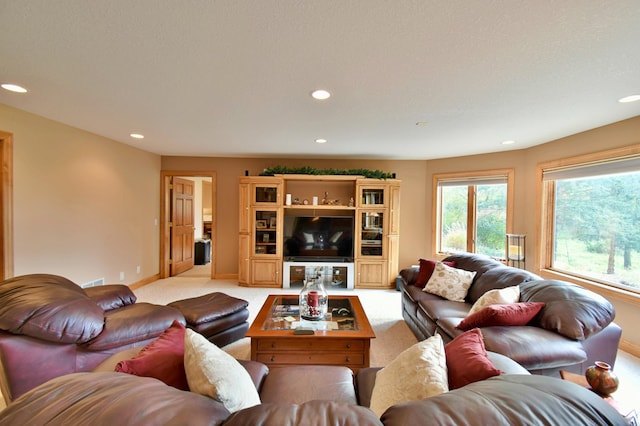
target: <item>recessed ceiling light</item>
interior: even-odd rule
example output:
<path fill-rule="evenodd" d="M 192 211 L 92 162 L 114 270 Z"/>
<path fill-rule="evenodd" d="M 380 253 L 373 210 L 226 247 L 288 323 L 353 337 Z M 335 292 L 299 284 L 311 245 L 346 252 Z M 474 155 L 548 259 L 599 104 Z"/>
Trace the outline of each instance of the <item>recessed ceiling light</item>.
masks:
<path fill-rule="evenodd" d="M 18 93 L 26 93 L 27 91 L 28 90 L 20 86 L 12 84 L 1 84 L 0 86 L 6 90 Z"/>
<path fill-rule="evenodd" d="M 314 99 L 320 100 L 324 100 L 328 99 L 331 95 L 328 91 L 321 89 L 319 89 L 312 92 L 311 95 Z"/>
<path fill-rule="evenodd" d="M 506 140 L 501 143 L 504 145 L 508 145 L 515 144 L 515 141 L 513 140 Z"/>
<path fill-rule="evenodd" d="M 640 95 L 631 95 L 622 98 L 618 100 L 618 102 L 623 103 L 627 103 L 631 102 L 640 101 Z"/>
<path fill-rule="evenodd" d="M 321 144 L 323 144 L 327 142 L 327 139 L 319 138 L 320 139 L 315 139 L 315 142 Z"/>
<path fill-rule="evenodd" d="M 143 139 L 144 137 L 144 135 L 136 133 L 132 133 L 131 132 L 130 137 L 137 139 Z"/>

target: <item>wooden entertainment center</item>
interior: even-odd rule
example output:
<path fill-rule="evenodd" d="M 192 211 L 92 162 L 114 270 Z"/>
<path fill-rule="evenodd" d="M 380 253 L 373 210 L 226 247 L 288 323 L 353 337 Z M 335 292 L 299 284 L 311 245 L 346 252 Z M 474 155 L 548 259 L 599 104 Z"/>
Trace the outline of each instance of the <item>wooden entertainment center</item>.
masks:
<path fill-rule="evenodd" d="M 396 179 L 373 179 L 360 176 L 336 175 L 284 175 L 271 176 L 246 176 L 239 179 L 239 284 L 244 286 L 269 287 L 290 287 L 289 283 L 283 283 L 283 262 L 294 262 L 303 266 L 307 263 L 329 262 L 333 265 L 344 263 L 352 263 L 354 282 L 346 288 L 394 288 L 398 267 L 399 218 L 400 210 L 400 181 Z M 299 217 L 338 218 L 353 218 L 353 231 L 346 256 L 344 245 L 339 249 L 330 245 L 340 239 L 344 241 L 346 232 L 341 232 L 321 237 L 305 234 L 302 238 L 308 239 L 308 248 L 304 252 L 305 256 L 295 257 L 286 253 L 284 229 Z"/>

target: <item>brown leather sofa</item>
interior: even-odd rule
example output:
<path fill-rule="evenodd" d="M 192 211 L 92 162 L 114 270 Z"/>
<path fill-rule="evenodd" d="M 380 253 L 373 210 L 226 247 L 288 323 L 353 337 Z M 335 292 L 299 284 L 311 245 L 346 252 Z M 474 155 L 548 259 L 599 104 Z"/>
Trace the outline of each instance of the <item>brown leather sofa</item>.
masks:
<path fill-rule="evenodd" d="M 246 302 L 218 293 L 187 300 L 172 307 L 136 302 L 136 297 L 126 285 L 107 285 L 83 289 L 66 278 L 48 274 L 30 274 L 9 279 L 0 283 L 0 389 L 7 403 L 29 390 L 53 378 L 71 373 L 90 371 L 110 356 L 130 347 L 139 347 L 153 341 L 176 321 L 184 325 L 194 321 L 193 327 L 209 332 L 207 338 L 220 346 L 243 337 L 248 327 Z M 209 303 L 210 310 L 202 309 L 202 303 Z M 199 319 L 205 319 L 207 324 L 201 324 Z M 183 312 L 189 314 L 186 321 Z"/>
<path fill-rule="evenodd" d="M 586 368 L 598 360 L 614 365 L 622 330 L 613 321 L 616 312 L 610 302 L 595 293 L 571 283 L 555 280 L 547 280 L 527 271 L 507 266 L 491 258 L 474 254 L 462 253 L 446 257 L 443 261 L 455 262 L 455 267 L 476 273 L 464 302 L 450 301 L 414 285 L 419 275 L 419 267 L 403 268 L 397 279 L 397 287 L 402 293 L 402 314 L 407 324 L 420 341 L 438 333 L 446 343 L 462 333 L 456 326 L 466 317 L 473 304 L 487 291 L 518 285 L 520 289 L 520 302 L 544 302 L 545 306 L 532 322 L 523 326 L 490 326 L 481 328 L 487 350 L 500 353 L 516 361 L 532 373 L 559 377 L 559 369 L 584 374 Z"/>
<path fill-rule="evenodd" d="M 54 379 L 24 394 L 0 413 L 0 424 L 27 424 L 36 426 L 46 424 L 112 424 L 129 425 L 140 424 L 239 425 L 327 425 L 362 426 L 373 425 L 402 426 L 411 424 L 458 425 L 572 424 L 625 425 L 626 421 L 616 410 L 595 394 L 575 384 L 554 378 L 530 375 L 513 361 L 499 355 L 489 353 L 494 365 L 506 373 L 431 398 L 397 404 L 389 408 L 379 419 L 368 407 L 378 368 L 361 369 L 354 378 L 349 368 L 330 366 L 292 366 L 269 370 L 264 364 L 250 361 L 241 361 L 259 392 L 261 404 L 231 413 L 218 401 L 187 391 L 181 391 L 154 379 L 110 372 L 76 373 Z M 108 360 L 98 369 L 112 370 L 114 361 Z"/>

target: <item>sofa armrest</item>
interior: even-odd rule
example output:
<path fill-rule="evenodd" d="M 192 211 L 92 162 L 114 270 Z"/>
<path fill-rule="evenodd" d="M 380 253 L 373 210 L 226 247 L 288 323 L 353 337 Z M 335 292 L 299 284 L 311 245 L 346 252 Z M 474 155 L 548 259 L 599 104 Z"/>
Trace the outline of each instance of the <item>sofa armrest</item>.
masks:
<path fill-rule="evenodd" d="M 104 311 L 108 311 L 136 303 L 137 298 L 128 286 L 119 284 L 111 284 L 107 285 L 86 288 L 85 291 L 86 295 L 98 304 Z"/>
<path fill-rule="evenodd" d="M 159 336 L 172 325 L 173 321 L 177 321 L 185 326 L 185 319 L 179 311 L 171 307 L 146 303 L 138 303 L 104 313 L 104 329 L 96 338 L 83 345 L 84 349 L 91 351 L 103 351 L 146 342 Z"/>
<path fill-rule="evenodd" d="M 417 266 L 407 268 L 403 269 L 399 272 L 397 279 L 398 284 L 403 280 L 405 285 L 413 285 L 417 280 L 419 273 L 419 267 Z M 397 285 L 398 290 L 401 286 Z"/>
<path fill-rule="evenodd" d="M 246 360 L 238 360 L 239 363 L 246 369 L 250 376 L 258 392 L 260 392 L 265 378 L 269 372 L 269 368 L 264 364 L 256 361 Z"/>
<path fill-rule="evenodd" d="M 374 385 L 375 385 L 376 377 L 377 372 L 383 368 L 381 367 L 372 367 L 368 368 L 359 369 L 355 377 L 355 382 L 358 404 L 365 407 L 370 407 L 371 397 Z"/>

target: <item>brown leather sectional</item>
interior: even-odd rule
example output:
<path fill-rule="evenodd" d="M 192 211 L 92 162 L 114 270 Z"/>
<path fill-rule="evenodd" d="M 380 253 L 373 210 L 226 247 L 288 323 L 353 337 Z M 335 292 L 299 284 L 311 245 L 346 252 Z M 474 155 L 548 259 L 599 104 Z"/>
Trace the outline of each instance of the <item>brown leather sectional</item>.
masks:
<path fill-rule="evenodd" d="M 402 314 L 407 324 L 420 341 L 438 333 L 446 343 L 464 332 L 456 327 L 467 315 L 473 304 L 485 293 L 491 290 L 520 285 L 520 302 L 545 302 L 545 306 L 532 322 L 523 326 L 493 326 L 481 328 L 487 350 L 500 353 L 516 361 L 532 373 L 559 377 L 559 370 L 565 370 L 584 375 L 586 368 L 598 360 L 614 365 L 621 336 L 621 328 L 613 322 L 615 311 L 611 303 L 599 295 L 584 288 L 564 281 L 546 280 L 525 270 L 507 266 L 491 258 L 475 254 L 463 253 L 446 257 L 443 261 L 454 261 L 457 268 L 477 272 L 464 302 L 453 302 L 414 286 L 420 269 L 413 267 L 402 270 L 397 279 L 397 287 L 402 293 Z"/>
<path fill-rule="evenodd" d="M 368 407 L 378 368 L 361 369 L 354 378 L 349 368 L 334 366 L 291 366 L 270 370 L 263 364 L 251 361 L 240 361 L 251 377 L 260 395 L 260 404 L 231 413 L 218 401 L 187 391 L 181 391 L 154 379 L 110 372 L 76 373 L 54 379 L 23 395 L 0 413 L 0 424 L 18 425 L 75 424 L 163 425 L 168 424 L 244 426 L 249 425 L 291 425 L 398 426 L 428 424 L 433 425 L 508 425 L 531 424 L 577 425 L 581 424 L 604 425 L 627 425 L 626 420 L 610 405 L 594 393 L 573 383 L 550 377 L 530 375 L 513 361 L 490 353 L 493 364 L 506 373 L 429 398 L 392 405 L 379 419 Z M 307 379 L 322 377 L 322 382 L 314 383 Z"/>
<path fill-rule="evenodd" d="M 152 341 L 170 327 L 174 320 L 198 330 L 214 343 L 221 346 L 244 337 L 248 326 L 248 302 L 219 293 L 215 293 L 178 302 L 173 307 L 144 303 L 136 303 L 136 297 L 126 285 L 106 285 L 84 289 L 67 279 L 59 276 L 46 274 L 30 274 L 9 279 L 0 283 L 0 388 L 7 403 L 29 390 L 53 378 L 72 373 L 90 371 L 110 356 L 130 347 L 139 347 Z"/>

